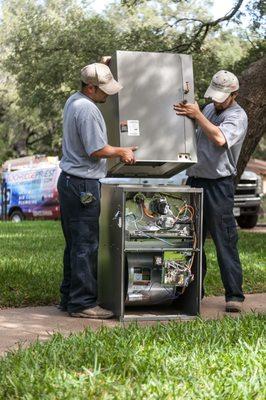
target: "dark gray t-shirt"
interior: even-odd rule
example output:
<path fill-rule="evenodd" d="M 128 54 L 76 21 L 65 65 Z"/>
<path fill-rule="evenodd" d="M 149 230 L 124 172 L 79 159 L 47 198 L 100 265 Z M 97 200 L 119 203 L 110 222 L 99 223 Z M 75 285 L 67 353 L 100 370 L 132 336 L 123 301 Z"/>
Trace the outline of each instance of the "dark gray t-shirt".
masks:
<path fill-rule="evenodd" d="M 84 178 L 99 179 L 106 176 L 106 160 L 91 156 L 92 153 L 101 149 L 107 145 L 107 137 L 106 126 L 102 114 L 93 101 L 78 91 L 67 99 L 64 109 L 63 124 L 63 147 L 62 145 L 63 155 L 60 164 L 60 168 L 64 171 L 72 175 Z"/>
<path fill-rule="evenodd" d="M 204 108 L 203 113 L 207 119 L 219 128 L 225 137 L 227 145 L 223 147 L 215 145 L 204 133 L 200 127 L 198 127 L 196 135 L 197 145 L 197 150 L 198 162 L 187 170 L 187 175 L 197 177 L 215 179 L 232 175 L 236 175 L 237 170 L 236 167 L 242 145 L 246 134 L 248 122 L 246 112 L 236 103 L 222 112 L 217 113 L 212 102 Z"/>

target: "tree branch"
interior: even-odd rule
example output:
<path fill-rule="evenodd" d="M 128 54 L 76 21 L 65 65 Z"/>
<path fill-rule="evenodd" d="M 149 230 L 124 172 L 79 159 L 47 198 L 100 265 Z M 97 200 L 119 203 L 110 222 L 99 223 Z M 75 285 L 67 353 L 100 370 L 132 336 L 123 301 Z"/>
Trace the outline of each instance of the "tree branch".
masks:
<path fill-rule="evenodd" d="M 234 7 L 227 13 L 223 16 L 213 21 L 209 21 L 205 22 L 201 20 L 191 18 L 182 18 L 175 21 L 174 26 L 183 21 L 192 22 L 198 22 L 200 23 L 191 39 L 188 42 L 177 45 L 170 49 L 170 51 L 188 51 L 193 50 L 196 48 L 200 48 L 204 41 L 210 29 L 216 26 L 225 21 L 230 21 L 234 17 L 241 7 L 244 0 L 238 0 Z"/>
<path fill-rule="evenodd" d="M 171 25 L 170 25 L 171 27 L 175 26 L 179 23 L 184 21 L 191 22 L 198 22 L 202 24 L 206 23 L 203 20 L 194 18 L 189 18 L 185 17 L 187 18 L 182 18 L 178 19 Z M 171 16 L 173 17 L 169 17 L 171 18 L 175 18 L 175 16 Z"/>

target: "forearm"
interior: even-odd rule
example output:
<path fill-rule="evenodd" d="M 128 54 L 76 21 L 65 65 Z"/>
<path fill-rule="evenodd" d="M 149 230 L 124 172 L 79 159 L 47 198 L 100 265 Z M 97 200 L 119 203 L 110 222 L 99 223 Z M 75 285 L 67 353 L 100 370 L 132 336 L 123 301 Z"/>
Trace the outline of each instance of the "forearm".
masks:
<path fill-rule="evenodd" d="M 212 124 L 201 112 L 197 115 L 196 120 L 202 129 L 205 134 L 212 142 L 218 146 L 223 146 L 227 143 L 226 142 L 225 138 L 219 127 L 213 124 Z"/>
<path fill-rule="evenodd" d="M 226 144 L 226 140 L 221 130 L 215 125 L 210 122 L 204 115 L 200 110 L 198 104 L 188 103 L 178 103 L 174 105 L 174 109 L 177 115 L 186 116 L 190 118 L 195 119 L 202 129 L 205 135 L 216 145 L 221 147 Z"/>
<path fill-rule="evenodd" d="M 108 145 L 106 145 L 106 146 L 99 150 L 91 154 L 92 157 L 105 158 L 110 158 L 121 157 L 121 148 L 119 147 L 115 147 Z"/>

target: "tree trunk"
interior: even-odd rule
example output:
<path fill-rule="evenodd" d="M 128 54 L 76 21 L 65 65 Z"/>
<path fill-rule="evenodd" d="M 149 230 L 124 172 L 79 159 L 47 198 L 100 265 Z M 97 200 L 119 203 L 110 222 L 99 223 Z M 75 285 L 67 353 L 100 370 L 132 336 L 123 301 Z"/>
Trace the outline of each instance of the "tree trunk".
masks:
<path fill-rule="evenodd" d="M 266 69 L 266 57 L 263 58 L 251 64 L 241 75 L 239 79 L 240 83 L 240 88 L 237 102 L 244 108 L 248 116 L 248 129 L 242 148 L 239 159 L 237 168 L 238 170 L 238 179 L 239 179 L 256 147 L 266 130 L 266 106 L 265 97 L 266 77 L 265 73 Z"/>

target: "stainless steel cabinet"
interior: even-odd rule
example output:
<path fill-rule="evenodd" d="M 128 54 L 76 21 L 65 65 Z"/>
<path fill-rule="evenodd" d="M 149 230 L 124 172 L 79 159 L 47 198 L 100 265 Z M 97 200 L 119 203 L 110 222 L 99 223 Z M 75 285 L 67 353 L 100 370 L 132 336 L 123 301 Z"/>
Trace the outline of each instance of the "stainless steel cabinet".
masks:
<path fill-rule="evenodd" d="M 103 184 L 99 258 L 99 298 L 102 305 L 112 310 L 120 321 L 140 319 L 166 319 L 189 318 L 200 313 L 201 278 L 201 253 L 202 189 L 191 188 L 187 187 L 130 185 L 113 185 Z"/>
<path fill-rule="evenodd" d="M 110 96 L 105 104 L 100 107 L 107 125 L 109 144 L 115 146 L 138 146 L 136 153 L 137 163 L 131 166 L 125 165 L 116 160 L 109 160 L 108 175 L 116 177 L 122 176 L 129 177 L 162 177 L 167 178 L 187 168 L 196 162 L 195 130 L 193 121 L 185 117 L 176 115 L 173 109 L 173 104 L 182 101 L 194 102 L 194 91 L 192 61 L 191 56 L 187 55 L 164 53 L 154 53 L 123 51 L 117 51 L 112 58 L 110 67 L 114 75 L 124 87 L 117 95 Z"/>

